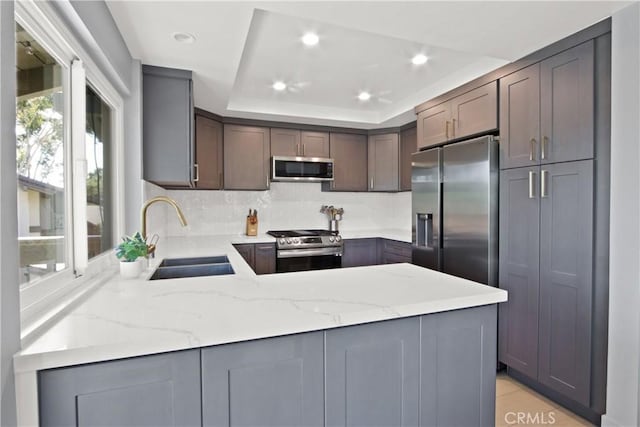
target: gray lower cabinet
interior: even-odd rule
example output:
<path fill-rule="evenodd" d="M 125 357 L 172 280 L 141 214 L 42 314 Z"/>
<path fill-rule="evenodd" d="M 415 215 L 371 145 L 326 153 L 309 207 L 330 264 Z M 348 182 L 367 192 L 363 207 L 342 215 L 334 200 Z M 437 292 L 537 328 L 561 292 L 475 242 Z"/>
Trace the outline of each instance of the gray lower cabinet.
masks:
<path fill-rule="evenodd" d="M 409 318 L 343 328 L 326 331 L 325 357 L 326 373 L 326 426 L 418 426 L 419 416 L 420 377 L 416 374 L 420 371 L 420 317 Z"/>
<path fill-rule="evenodd" d="M 274 243 L 267 243 L 265 244 L 255 244 L 255 262 L 254 271 L 258 274 L 271 274 L 276 272 L 276 248 Z"/>
<path fill-rule="evenodd" d="M 509 301 L 500 307 L 500 361 L 587 408 L 590 404 L 592 367 L 591 362 L 592 341 L 593 247 L 594 243 L 593 224 L 593 160 L 587 160 L 508 170 L 501 173 L 500 218 L 500 287 L 509 291 Z"/>
<path fill-rule="evenodd" d="M 420 426 L 495 426 L 496 349 L 497 339 L 496 328 L 497 314 L 495 305 L 445 312 L 421 317 L 421 398 L 420 403 L 421 417 Z"/>
<path fill-rule="evenodd" d="M 191 71 L 143 65 L 142 123 L 143 129 L 143 179 L 164 187 L 192 187 L 195 175 L 194 168 L 194 111 L 193 107 Z"/>
<path fill-rule="evenodd" d="M 324 426 L 324 394 L 323 331 L 225 345 L 202 349 L 202 402 L 204 426 L 256 426 L 269 427 Z"/>
<path fill-rule="evenodd" d="M 382 244 L 381 253 L 381 264 L 404 263 L 411 263 L 412 259 L 412 251 L 410 243 L 397 241 L 386 239 L 380 239 L 379 244 Z"/>
<path fill-rule="evenodd" d="M 192 350 L 42 371 L 38 375 L 40 426 L 110 426 L 114 427 L 135 426 L 201 426 L 200 357 L 200 349 Z"/>
<path fill-rule="evenodd" d="M 342 267 L 351 267 L 373 265 L 379 264 L 378 239 L 376 238 L 365 238 L 361 239 L 344 239 L 343 246 Z"/>
<path fill-rule="evenodd" d="M 399 191 L 399 137 L 398 133 L 387 133 L 389 134 L 370 135 L 368 142 L 368 163 L 369 191 Z"/>
<path fill-rule="evenodd" d="M 238 251 L 243 258 L 249 265 L 253 269 L 255 269 L 255 244 L 233 244 L 234 248 Z"/>
<path fill-rule="evenodd" d="M 270 129 L 262 127 L 234 125 L 224 124 L 224 185 L 226 190 L 265 190 L 269 188 Z"/>

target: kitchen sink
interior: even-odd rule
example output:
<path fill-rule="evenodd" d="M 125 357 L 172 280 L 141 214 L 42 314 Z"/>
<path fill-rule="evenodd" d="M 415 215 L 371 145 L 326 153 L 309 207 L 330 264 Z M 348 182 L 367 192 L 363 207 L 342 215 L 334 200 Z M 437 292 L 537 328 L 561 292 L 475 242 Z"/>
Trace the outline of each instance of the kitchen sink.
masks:
<path fill-rule="evenodd" d="M 213 256 L 211 257 L 200 257 L 182 258 L 164 259 L 158 266 L 149 280 L 169 279 L 195 277 L 224 275 L 235 274 L 227 256 Z"/>

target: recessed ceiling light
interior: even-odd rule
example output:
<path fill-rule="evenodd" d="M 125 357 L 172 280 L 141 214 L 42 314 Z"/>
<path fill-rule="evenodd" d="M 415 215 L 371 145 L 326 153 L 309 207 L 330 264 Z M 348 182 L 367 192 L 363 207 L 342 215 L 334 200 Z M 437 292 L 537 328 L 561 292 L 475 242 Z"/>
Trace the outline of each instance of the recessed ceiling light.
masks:
<path fill-rule="evenodd" d="M 195 37 L 191 34 L 183 32 L 176 32 L 172 34 L 172 36 L 176 41 L 181 43 L 190 44 L 194 42 L 195 41 Z"/>
<path fill-rule="evenodd" d="M 370 99 L 371 97 L 371 95 L 367 92 L 363 92 L 365 91 L 361 92 L 360 92 L 358 96 L 358 99 L 362 101 L 366 101 Z"/>
<path fill-rule="evenodd" d="M 313 46 L 319 43 L 319 38 L 317 34 L 309 32 L 305 34 L 302 38 L 303 43 L 308 46 Z"/>
<path fill-rule="evenodd" d="M 273 83 L 272 88 L 277 91 L 283 91 L 287 86 L 284 82 L 280 81 L 275 81 L 277 82 Z"/>
<path fill-rule="evenodd" d="M 426 63 L 428 59 L 424 54 L 417 54 L 411 60 L 414 65 L 421 65 Z"/>

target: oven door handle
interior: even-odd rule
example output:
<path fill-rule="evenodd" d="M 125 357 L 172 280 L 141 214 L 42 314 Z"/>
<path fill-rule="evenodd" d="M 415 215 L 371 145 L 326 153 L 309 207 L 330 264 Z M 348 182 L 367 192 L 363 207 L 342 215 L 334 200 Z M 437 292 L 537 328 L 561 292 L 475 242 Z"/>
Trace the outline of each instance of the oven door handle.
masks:
<path fill-rule="evenodd" d="M 295 249 L 281 250 L 277 251 L 277 258 L 292 258 L 310 256 L 322 256 L 329 255 L 342 256 L 342 248 L 337 247 L 335 248 L 322 248 L 300 249 Z"/>

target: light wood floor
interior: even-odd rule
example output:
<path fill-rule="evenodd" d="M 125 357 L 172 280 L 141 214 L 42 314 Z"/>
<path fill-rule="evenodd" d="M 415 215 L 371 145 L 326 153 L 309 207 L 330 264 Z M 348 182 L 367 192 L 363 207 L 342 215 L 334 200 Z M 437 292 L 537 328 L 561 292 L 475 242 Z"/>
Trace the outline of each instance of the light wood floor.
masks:
<path fill-rule="evenodd" d="M 496 420 L 495 425 L 500 427 L 509 426 L 592 426 L 592 424 L 569 411 L 502 373 L 497 376 L 496 389 Z"/>

